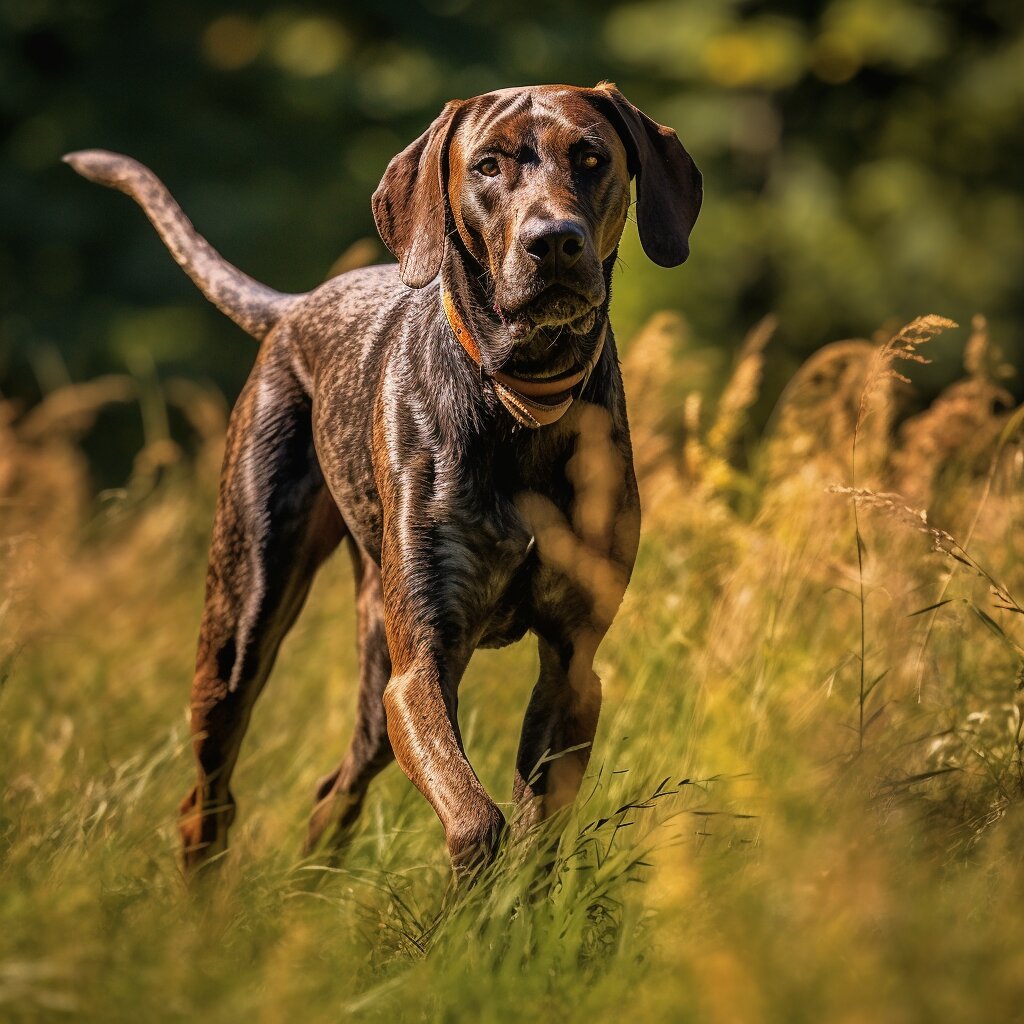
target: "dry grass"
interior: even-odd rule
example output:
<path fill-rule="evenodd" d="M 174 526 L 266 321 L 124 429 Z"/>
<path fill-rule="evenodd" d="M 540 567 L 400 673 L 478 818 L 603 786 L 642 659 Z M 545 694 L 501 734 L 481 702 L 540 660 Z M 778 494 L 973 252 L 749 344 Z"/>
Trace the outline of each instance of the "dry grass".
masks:
<path fill-rule="evenodd" d="M 695 349 L 680 320 L 662 314 L 631 344 L 625 364 L 645 511 L 640 561 L 621 613 L 599 657 L 606 707 L 590 776 L 551 866 L 531 848 L 509 848 L 474 891 L 450 894 L 439 825 L 397 769 L 375 784 L 355 846 L 337 869 L 298 857 L 315 778 L 338 758 L 350 728 L 355 675 L 350 587 L 342 560 L 327 566 L 256 713 L 237 778 L 241 814 L 232 855 L 195 899 L 185 894 L 174 859 L 174 810 L 189 771 L 184 714 L 223 413 L 216 397 L 177 381 L 155 393 L 119 377 L 54 395 L 30 414 L 0 408 L 0 629 L 0 751 L 6 788 L 0 806 L 0 1017 L 6 1019 L 167 1020 L 503 1020 L 884 1021 L 1014 1019 L 1024 995 L 1022 695 L 1021 411 L 1009 408 L 1004 364 L 978 321 L 967 344 L 965 375 L 922 413 L 898 425 L 898 401 L 923 344 L 956 345 L 950 323 L 925 317 L 884 342 L 846 341 L 822 348 L 796 375 L 759 440 L 748 423 L 772 326 L 754 330 L 724 387 L 714 388 L 715 357 Z M 537 661 L 529 645 L 476 659 L 462 690 L 462 719 L 471 758 L 499 800 L 508 796 L 518 727 Z M 103 402 L 146 401 L 147 444 L 124 491 L 94 502 L 77 440 Z M 161 429 L 160 398 L 181 408 L 199 439 L 200 458 L 187 460 Z"/>

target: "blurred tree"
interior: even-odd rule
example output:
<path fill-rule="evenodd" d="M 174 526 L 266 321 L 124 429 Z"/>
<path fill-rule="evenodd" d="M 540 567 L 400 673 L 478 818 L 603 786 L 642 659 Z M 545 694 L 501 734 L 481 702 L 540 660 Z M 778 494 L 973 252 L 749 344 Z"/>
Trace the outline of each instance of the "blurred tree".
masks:
<path fill-rule="evenodd" d="M 233 397 L 252 362 L 251 342 L 197 297 L 132 204 L 84 184 L 58 162 L 65 150 L 93 145 L 125 151 L 148 163 L 165 179 L 199 228 L 229 259 L 274 287 L 304 291 L 351 259 L 387 257 L 376 240 L 368 199 L 390 156 L 421 131 L 446 99 L 525 82 L 614 80 L 656 119 L 674 126 L 706 174 L 706 201 L 686 270 L 665 271 L 648 264 L 628 231 L 615 293 L 616 327 L 624 340 L 656 308 L 683 309 L 700 344 L 731 348 L 758 317 L 775 310 L 781 322 L 772 360 L 776 388 L 798 359 L 824 342 L 932 310 L 965 322 L 974 310 L 985 310 L 1003 347 L 1019 355 L 1024 273 L 1024 8 L 1013 0 L 831 0 L 821 3 L 720 0 L 642 0 L 632 3 L 524 0 L 511 21 L 495 7 L 461 0 L 292 6 L 181 0 L 172 6 L 104 0 L 0 0 L 0 391 L 31 401 L 56 384 L 114 369 L 207 377 Z M 118 464 L 138 443 L 139 424 L 128 418 L 104 430 L 105 459 Z"/>

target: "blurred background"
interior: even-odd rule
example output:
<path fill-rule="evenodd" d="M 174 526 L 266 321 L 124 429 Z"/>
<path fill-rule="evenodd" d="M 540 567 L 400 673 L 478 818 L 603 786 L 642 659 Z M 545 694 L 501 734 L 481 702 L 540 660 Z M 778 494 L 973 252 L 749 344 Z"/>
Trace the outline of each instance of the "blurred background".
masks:
<path fill-rule="evenodd" d="M 647 263 L 629 227 L 614 291 L 614 320 L 622 348 L 655 310 L 679 310 L 689 325 L 684 344 L 703 357 L 679 364 L 679 399 L 695 387 L 714 390 L 748 329 L 768 312 L 778 316 L 755 422 L 764 420 L 795 367 L 821 345 L 932 311 L 965 323 L 980 310 L 1012 363 L 1019 356 L 1024 315 L 1024 7 L 1018 1 L 832 0 L 823 3 L 656 0 L 628 3 L 522 0 L 512 22 L 495 6 L 455 0 L 286 4 L 178 0 L 173 4 L 83 0 L 0 0 L 0 226 L 0 399 L 23 412 L 67 383 L 124 373 L 155 389 L 166 379 L 195 380 L 233 400 L 254 358 L 253 343 L 195 293 L 133 203 L 82 181 L 58 161 L 66 150 L 97 146 L 128 152 L 163 177 L 196 225 L 226 257 L 263 282 L 284 290 L 306 290 L 347 266 L 389 259 L 376 236 L 368 201 L 390 157 L 423 130 L 445 100 L 521 83 L 616 81 L 632 101 L 677 131 L 705 174 L 706 199 L 686 267 L 668 272 Z M 114 404 L 85 438 L 97 488 L 123 481 L 146 436 L 146 404 Z M 941 357 L 915 380 L 926 398 L 957 372 Z M 186 434 L 170 407 L 163 430 Z"/>
<path fill-rule="evenodd" d="M 1024 976 L 1024 390 L 1018 371 L 1024 350 L 1024 5 L 1021 1 L 829 0 L 818 2 L 519 0 L 512 21 L 468 0 L 224 3 L 213 0 L 0 0 L 0 877 L 0 1020 L 335 1021 L 704 1021 L 759 1024 L 1021 1020 Z M 82 180 L 59 162 L 64 151 L 97 145 L 133 154 L 164 178 L 195 224 L 229 260 L 277 289 L 306 290 L 347 267 L 384 259 L 368 201 L 389 158 L 422 131 L 447 99 L 520 83 L 604 79 L 681 136 L 705 174 L 706 198 L 685 267 L 654 268 L 627 227 L 613 297 L 645 523 L 636 573 L 598 664 L 605 697 L 593 771 L 552 873 L 511 850 L 489 881 L 454 900 L 437 816 L 395 767 L 374 784 L 359 832 L 337 868 L 296 859 L 317 776 L 337 762 L 354 727 L 354 613 L 348 559 L 328 560 L 259 705 L 236 774 L 233 852 L 198 900 L 183 900 L 174 813 L 190 772 L 187 696 L 227 411 L 257 355 L 254 342 L 209 305 L 180 271 L 133 202 Z M 462 733 L 483 784 L 507 800 L 521 714 L 539 667 L 535 647 L 474 657 L 458 700 Z"/>

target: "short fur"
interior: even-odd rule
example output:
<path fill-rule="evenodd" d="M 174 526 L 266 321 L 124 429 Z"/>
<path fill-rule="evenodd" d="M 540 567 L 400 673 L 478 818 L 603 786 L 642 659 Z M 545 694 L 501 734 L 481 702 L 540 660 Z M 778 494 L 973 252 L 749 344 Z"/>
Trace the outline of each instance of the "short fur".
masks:
<path fill-rule="evenodd" d="M 122 189 L 141 204 L 174 256 L 210 300 L 263 343 L 231 418 L 212 543 L 191 705 L 197 780 L 180 808 L 184 864 L 193 869 L 223 851 L 236 810 L 229 783 L 252 708 L 318 567 L 344 540 L 356 573 L 360 678 L 356 727 L 347 755 L 319 784 L 306 844 L 310 850 L 328 833 L 336 844 L 349 834 L 372 778 L 394 758 L 439 814 L 455 870 L 464 874 L 493 857 L 506 821 L 466 760 L 457 719 L 459 681 L 475 648 L 510 644 L 530 630 L 540 646 L 540 674 L 527 708 L 515 770 L 516 823 L 525 828 L 573 800 L 587 765 L 602 699 L 592 660 L 624 593 L 635 559 L 640 518 L 621 376 L 607 314 L 611 274 L 628 210 L 630 178 L 637 177 L 637 222 L 649 257 L 666 266 L 683 262 L 701 200 L 700 175 L 673 132 L 650 120 L 608 84 L 592 89 L 552 86 L 505 90 L 449 104 L 426 132 L 391 162 L 372 201 L 378 229 L 400 263 L 349 272 L 300 297 L 276 293 L 231 267 L 198 235 L 153 173 L 127 157 L 92 150 L 64 158 L 90 179 Z M 558 422 L 535 431 L 521 428 L 498 401 L 486 374 L 497 370 L 555 374 L 594 355 L 602 330 L 607 342 L 580 395 Z M 457 344 L 439 300 L 442 286 L 452 294 L 480 348 L 480 367 Z"/>

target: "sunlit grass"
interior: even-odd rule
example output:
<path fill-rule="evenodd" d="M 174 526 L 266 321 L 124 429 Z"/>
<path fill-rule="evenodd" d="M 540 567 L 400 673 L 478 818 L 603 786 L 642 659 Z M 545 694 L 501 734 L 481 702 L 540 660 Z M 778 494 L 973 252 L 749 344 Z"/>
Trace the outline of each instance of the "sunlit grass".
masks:
<path fill-rule="evenodd" d="M 254 715 L 234 784 L 241 810 L 229 854 L 189 892 L 177 869 L 175 809 L 191 774 L 185 715 L 214 481 L 206 462 L 171 465 L 163 478 L 143 459 L 146 480 L 94 510 L 52 497 L 81 486 L 70 440 L 37 444 L 13 433 L 0 461 L 17 486 L 5 506 L 0 707 L 0 1020 L 450 1020 L 883 1021 L 1013 1019 L 1024 991 L 1020 657 L 971 608 L 981 609 L 1015 643 L 1022 638 L 1016 612 L 995 606 L 987 583 L 891 516 L 860 516 L 861 567 L 848 500 L 826 488 L 851 484 L 848 447 L 871 352 L 845 347 L 832 386 L 788 397 L 767 439 L 748 439 L 743 418 L 757 388 L 734 386 L 719 418 L 683 413 L 682 396 L 653 387 L 660 366 L 637 339 L 627 363 L 627 384 L 649 400 L 632 404 L 646 518 L 639 564 L 621 613 L 598 658 L 606 699 L 595 755 L 577 808 L 527 845 L 510 844 L 472 890 L 452 891 L 440 824 L 396 767 L 376 781 L 352 846 L 337 865 L 299 854 L 316 778 L 341 758 L 352 722 L 356 678 L 350 581 L 343 557 L 325 568 Z M 890 493 L 913 481 L 913 507 L 939 508 L 949 529 L 1009 595 L 1022 595 L 1019 450 L 1006 433 L 1009 414 L 990 405 L 975 411 L 993 439 L 974 464 L 907 467 L 907 452 L 931 451 L 919 432 L 954 429 L 919 419 L 916 438 L 886 429 L 866 436 L 856 485 Z M 476 657 L 461 690 L 461 716 L 470 758 L 497 800 L 509 800 L 519 725 L 538 662 L 526 644 Z M 738 381 L 757 381 L 756 367 L 737 366 Z"/>

